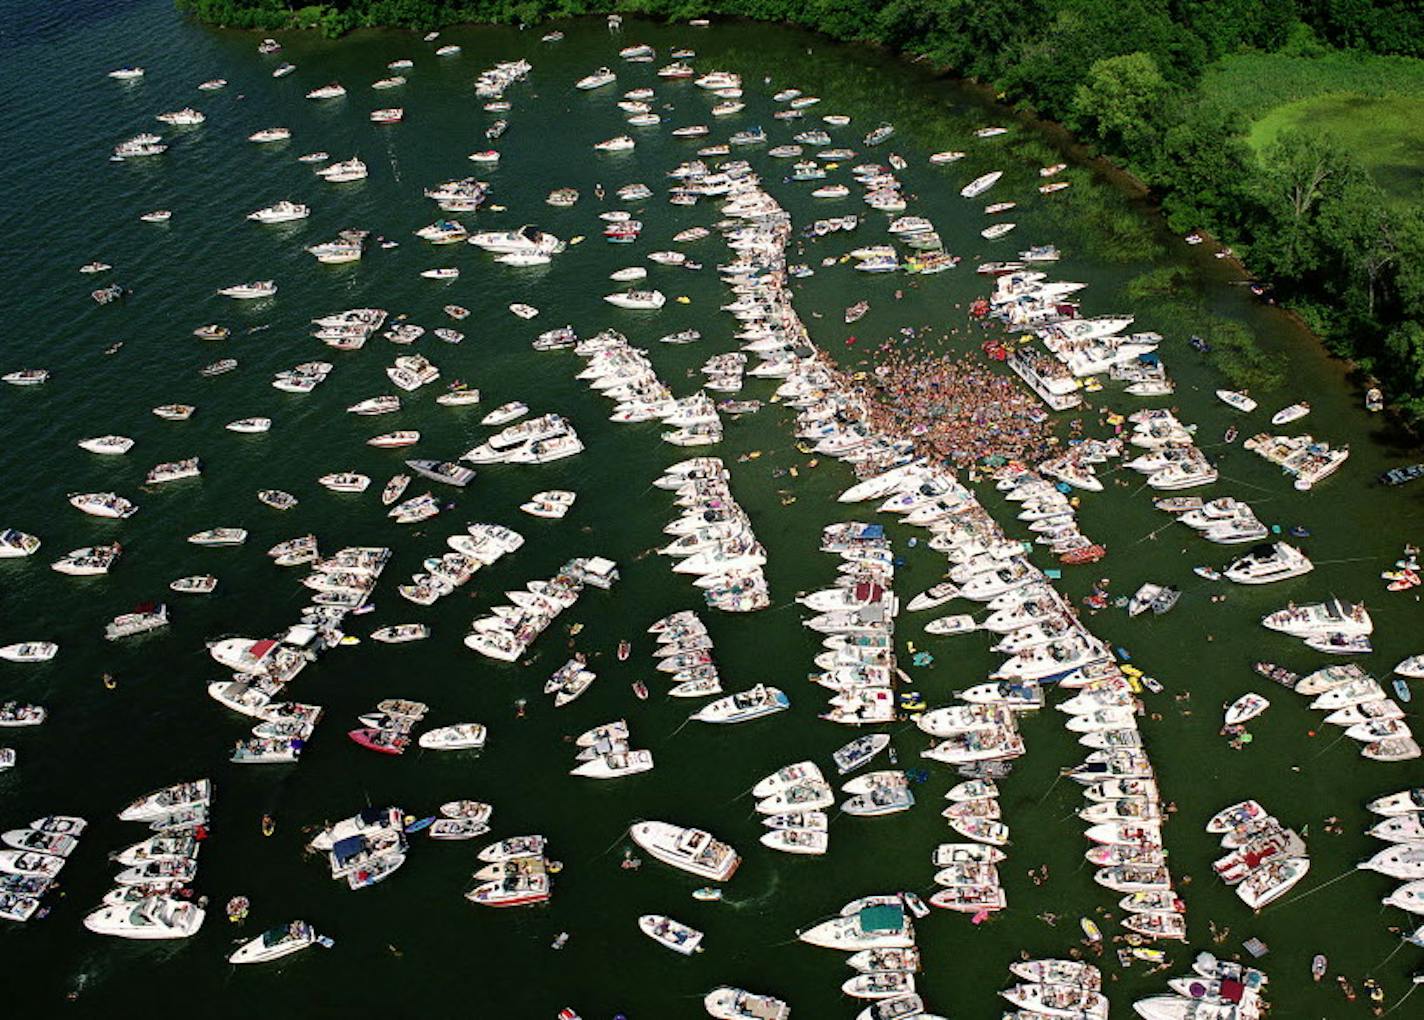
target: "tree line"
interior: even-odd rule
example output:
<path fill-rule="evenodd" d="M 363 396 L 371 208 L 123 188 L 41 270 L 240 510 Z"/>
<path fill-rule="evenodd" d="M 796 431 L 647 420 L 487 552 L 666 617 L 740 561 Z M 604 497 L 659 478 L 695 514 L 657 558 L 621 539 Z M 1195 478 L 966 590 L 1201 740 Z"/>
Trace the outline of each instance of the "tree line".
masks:
<path fill-rule="evenodd" d="M 1175 231 L 1206 230 L 1233 250 L 1280 302 L 1298 312 L 1335 353 L 1352 358 L 1385 382 L 1393 404 L 1414 421 L 1424 421 L 1424 199 L 1392 207 L 1355 154 L 1327 136 L 1287 132 L 1259 156 L 1246 143 L 1247 118 L 1202 91 L 1203 72 L 1218 58 L 1245 51 L 1310 56 L 1333 48 L 1424 58 L 1424 5 L 1415 0 L 334 0 L 302 6 L 277 0 L 176 0 L 180 8 L 209 23 L 255 29 L 310 27 L 335 35 L 360 27 L 400 27 L 424 31 L 463 22 L 524 23 L 614 11 L 678 20 L 718 14 L 797 24 L 842 40 L 876 43 L 992 85 L 1009 103 L 1069 127 L 1077 136 L 1136 175 L 1150 188 Z"/>

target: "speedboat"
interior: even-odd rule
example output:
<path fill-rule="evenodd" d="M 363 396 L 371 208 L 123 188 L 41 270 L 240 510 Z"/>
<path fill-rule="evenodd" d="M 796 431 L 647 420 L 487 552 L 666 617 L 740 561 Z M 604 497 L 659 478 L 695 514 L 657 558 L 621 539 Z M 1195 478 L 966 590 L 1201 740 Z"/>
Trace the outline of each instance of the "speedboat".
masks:
<path fill-rule="evenodd" d="M 588 75 L 581 78 L 575 83 L 575 87 L 580 90 L 588 91 L 600 88 L 616 81 L 616 74 L 605 66 Z"/>
<path fill-rule="evenodd" d="M 88 452 L 103 455 L 123 455 L 131 450 L 135 442 L 132 438 L 116 435 L 106 435 L 82 440 L 76 445 Z"/>
<path fill-rule="evenodd" d="M 98 493 L 74 494 L 69 497 L 70 504 L 82 512 L 92 516 L 121 519 L 131 516 L 138 511 L 138 507 L 128 500 L 112 492 Z"/>
<path fill-rule="evenodd" d="M 270 280 L 233 285 L 220 289 L 217 294 L 231 298 L 242 300 L 260 299 L 273 296 L 277 291 L 277 286 L 275 282 Z"/>
<path fill-rule="evenodd" d="M 759 684 L 749 690 L 710 702 L 692 715 L 691 719 L 708 723 L 729 724 L 747 721 L 786 710 L 790 707 L 789 698 L 777 688 Z"/>
<path fill-rule="evenodd" d="M 333 82 L 323 86 L 313 89 L 306 93 L 306 99 L 311 100 L 324 100 L 340 98 L 346 95 L 346 89 L 338 83 Z"/>
<path fill-rule="evenodd" d="M 248 941 L 228 956 L 228 962 L 237 965 L 264 963 L 280 959 L 309 948 L 321 940 L 310 924 L 296 919 L 288 924 L 275 927 Z"/>
<path fill-rule="evenodd" d="M 42 543 L 39 538 L 24 532 L 9 528 L 2 528 L 0 532 L 0 558 L 20 558 L 32 555 L 39 549 Z"/>
<path fill-rule="evenodd" d="M 673 951 L 683 955 L 690 955 L 701 950 L 703 933 L 664 915 L 649 914 L 640 916 L 638 924 L 641 931 L 656 942 Z"/>
<path fill-rule="evenodd" d="M 1244 413 L 1254 412 L 1258 405 L 1256 401 L 1242 392 L 1219 388 L 1216 392 L 1217 397 L 1229 406 Z"/>
<path fill-rule="evenodd" d="M 730 986 L 721 986 L 714 989 L 705 996 L 703 1002 L 706 1013 L 718 1020 L 789 1020 L 791 1010 L 787 1003 L 770 995 L 760 994 Z"/>
<path fill-rule="evenodd" d="M 437 728 L 424 732 L 418 739 L 419 747 L 436 750 L 480 749 L 484 746 L 487 736 L 485 725 L 477 723 L 463 723 Z"/>
<path fill-rule="evenodd" d="M 212 799 L 213 788 L 210 780 L 202 779 L 181 783 L 160 789 L 137 799 L 119 812 L 119 819 L 125 821 L 149 821 L 199 806 L 206 806 Z"/>

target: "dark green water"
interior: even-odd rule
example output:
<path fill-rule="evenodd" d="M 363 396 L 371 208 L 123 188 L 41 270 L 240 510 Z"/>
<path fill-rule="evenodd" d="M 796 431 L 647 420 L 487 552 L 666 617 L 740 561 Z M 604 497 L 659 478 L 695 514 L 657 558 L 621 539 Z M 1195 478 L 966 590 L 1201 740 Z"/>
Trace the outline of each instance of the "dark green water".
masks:
<path fill-rule="evenodd" d="M 163 1 L 68 3 L 37 13 L 7 1 L 0 90 L 8 115 L 3 365 L 50 367 L 49 386 L 0 393 L 5 484 L 0 523 L 40 534 L 46 545 L 32 561 L 0 563 L 0 642 L 45 637 L 63 646 L 50 665 L 0 668 L 2 694 L 48 705 L 45 727 L 6 735 L 22 763 L 0 777 L 0 826 L 52 811 L 93 819 L 49 919 L 1 931 L 10 1002 L 134 1016 L 139 1010 L 328 1015 L 357 1009 L 541 1018 L 572 1004 L 587 1018 L 695 1018 L 706 989 L 725 982 L 778 993 L 807 1017 L 854 1016 L 835 954 L 794 943 L 794 929 L 865 893 L 930 885 L 929 850 L 948 835 L 936 802 L 953 780 L 939 767 L 910 815 L 837 821 L 826 859 L 790 858 L 761 849 L 745 789 L 782 763 L 827 754 L 851 734 L 816 719 L 824 694 L 803 680 L 817 645 L 788 604 L 797 591 L 829 584 L 835 561 L 816 550 L 819 527 L 854 515 L 833 501 L 851 474 L 828 460 L 812 471 L 790 445 L 788 416 L 774 407 L 730 425 L 719 455 L 765 452 L 733 469 L 732 485 L 768 550 L 774 609 L 710 621 L 729 688 L 773 681 L 792 695 L 792 712 L 742 727 L 681 726 L 686 703 L 633 700 L 628 684 L 649 674 L 645 625 L 698 600 L 660 557 L 644 557 L 673 508 L 649 482 L 682 452 L 657 442 L 657 425 L 611 425 L 608 404 L 574 379 L 578 358 L 528 351 L 534 333 L 568 321 L 585 335 L 615 325 L 637 342 L 696 325 L 705 342 L 650 352 L 678 394 L 692 390 L 685 373 L 732 343 L 713 266 L 725 252 L 715 236 L 689 248 L 707 271 L 650 270 L 655 285 L 691 300 L 646 319 L 605 306 L 609 273 L 716 213 L 646 202 L 644 241 L 630 249 L 601 243 L 591 189 L 643 180 L 660 193 L 663 173 L 695 147 L 645 130 L 634 154 L 596 158 L 589 144 L 625 130 L 612 90 L 576 94 L 571 82 L 602 63 L 617 64 L 622 89 L 653 82 L 653 66 L 616 62 L 618 44 L 694 45 L 700 66 L 742 72 L 749 106 L 721 131 L 762 123 L 775 140 L 797 131 L 771 119 L 770 92 L 793 83 L 856 119 L 836 140 L 850 145 L 882 118 L 896 123 L 909 191 L 967 265 L 912 287 L 834 267 L 805 282 L 797 304 L 820 344 L 837 353 L 852 332 L 864 351 L 905 324 L 962 327 L 966 304 L 985 289 L 967 264 L 1052 239 L 1068 252 L 1056 275 L 1086 281 L 1085 312 L 1133 311 L 1153 329 L 1152 302 L 1128 303 L 1121 286 L 1148 265 L 1100 260 L 1103 239 L 1032 192 L 1041 155 L 1024 127 L 996 143 L 971 143 L 970 128 L 1011 119 L 968 92 L 877 55 L 775 27 L 738 25 L 703 32 L 639 25 L 615 42 L 599 23 L 572 25 L 557 49 L 515 30 L 450 30 L 463 55 L 438 61 L 416 35 L 368 32 L 345 40 L 283 39 L 299 72 L 275 82 L 252 37 L 188 26 Z M 1378 673 L 1424 647 L 1416 598 L 1385 594 L 1377 575 L 1420 530 L 1423 491 L 1381 491 L 1368 480 L 1403 457 L 1377 437 L 1340 372 L 1283 320 L 1226 283 L 1222 267 L 1160 237 L 1203 301 L 1291 356 L 1290 387 L 1261 397 L 1263 412 L 1308 398 L 1314 434 L 1354 450 L 1342 473 L 1305 496 L 1253 454 L 1225 450 L 1217 493 L 1251 498 L 1264 521 L 1308 526 L 1315 574 L 1211 604 L 1189 568 L 1227 555 L 1166 524 L 1137 484 L 1084 498 L 1083 527 L 1112 550 L 1101 566 L 1067 571 L 1075 598 L 1103 574 L 1122 592 L 1150 579 L 1184 585 L 1183 606 L 1159 620 L 1102 612 L 1092 625 L 1191 704 L 1160 698 L 1146 732 L 1165 794 L 1182 808 L 1167 834 L 1174 872 L 1185 876 L 1193 948 L 1209 947 L 1208 919 L 1232 930 L 1222 952 L 1262 937 L 1278 1017 L 1339 1017 L 1363 1010 L 1307 976 L 1316 951 L 1356 981 L 1372 971 L 1396 997 L 1420 958 L 1386 930 L 1405 916 L 1376 906 L 1391 883 L 1362 873 L 1300 899 L 1368 854 L 1363 800 L 1420 781 L 1421 769 L 1364 762 L 1349 743 L 1311 734 L 1320 717 L 1248 670 L 1256 657 L 1314 669 L 1319 657 L 1256 626 L 1260 612 L 1334 593 L 1372 603 Z M 1114 903 L 1083 864 L 1078 790 L 1053 779 L 1080 751 L 1051 711 L 1023 726 L 1030 751 L 1001 789 L 1015 844 L 1002 871 L 1011 906 L 987 926 L 941 912 L 918 925 L 927 965 L 919 987 L 937 1013 L 996 1017 L 1008 961 L 1020 950 L 1059 955 L 1077 942 L 1076 917 Z M 203 693 L 220 672 L 202 650 L 205 638 L 269 633 L 294 620 L 305 590 L 260 550 L 310 529 L 324 545 L 389 544 L 397 551 L 367 625 L 424 619 L 436 637 L 417 646 L 341 648 L 304 673 L 296 693 L 329 713 L 299 767 L 236 769 L 224 759 L 246 726 Z M 247 932 L 300 915 L 337 940 L 335 950 L 237 974 L 222 961 L 239 932 L 217 915 L 187 944 L 153 947 L 90 936 L 79 922 L 108 886 L 106 854 L 142 836 L 113 813 L 143 790 L 203 774 L 218 782 L 214 837 L 202 854 L 198 887 L 218 904 L 241 891 L 255 904 Z M 377 802 L 422 813 L 457 796 L 492 801 L 496 836 L 544 831 L 565 867 L 548 908 L 481 912 L 462 899 L 477 844 L 416 843 L 406 868 L 383 886 L 353 894 L 301 855 L 302 828 Z M 391 527 L 376 499 L 325 493 L 316 476 L 347 468 L 385 479 L 401 458 L 363 445 L 376 431 L 419 427 L 421 455 L 451 456 L 481 441 L 484 409 L 512 398 L 573 419 L 589 452 L 551 466 L 484 469 L 453 510 L 413 530 Z M 420 344 L 445 374 L 482 387 L 481 408 L 441 409 L 427 390 L 378 422 L 341 414 L 346 404 L 387 390 L 385 342 L 342 356 L 328 384 L 306 397 L 271 390 L 271 372 L 328 354 L 305 330 L 310 316 L 371 303 L 434 327 L 449 300 L 472 307 L 464 345 Z M 589 592 L 572 613 L 601 678 L 579 702 L 556 712 L 538 691 L 567 638 L 545 635 L 534 668 L 495 665 L 459 645 L 469 622 L 510 589 L 581 553 L 616 558 L 624 578 L 612 593 Z M 469 173 L 487 121 L 469 85 L 478 70 L 524 55 L 536 70 L 518 87 L 492 199 L 509 210 L 462 217 L 485 228 L 536 221 L 561 236 L 591 235 L 544 270 L 508 270 L 467 247 L 432 251 L 409 233 L 436 217 L 421 188 Z M 1216 848 L 1199 827 L 1219 807 L 1249 795 L 1309 835 L 1313 874 L 1258 918 L 1209 876 Z M 746 856 L 721 905 L 691 901 L 697 880 L 650 863 L 639 873 L 617 868 L 622 830 L 640 816 L 703 825 Z M 434 723 L 481 719 L 493 732 L 484 755 L 373 757 L 341 736 L 356 714 L 388 695 L 428 701 Z M 431 610 L 404 604 L 393 587 L 475 519 L 517 526 L 528 544 Z M 656 772 L 605 785 L 571 778 L 564 736 L 624 714 L 659 762 Z M 899 634 L 939 659 L 915 678 L 933 705 L 996 664 L 984 637 L 925 638 L 910 617 Z M 214 597 L 171 600 L 175 624 L 164 634 L 115 647 L 99 639 L 105 620 L 199 571 L 220 576 Z M 1164 346 L 1183 417 L 1218 436 L 1229 421 L 1211 365 L 1172 334 Z M 108 147 L 189 102 L 210 116 L 201 128 L 163 130 L 174 147 L 150 166 L 108 164 Z M 994 196 L 1020 198 L 1019 230 L 997 245 L 979 239 L 980 207 L 956 195 L 964 180 L 994 167 L 1008 171 Z M 301 248 L 354 225 L 403 240 L 351 267 L 317 267 Z M 1232 753 L 1218 735 L 1219 705 L 1250 688 L 1273 699 L 1249 749 Z M 636 933 L 642 912 L 666 912 L 707 931 L 705 955 L 678 959 Z M 127 552 L 110 576 L 75 580 L 46 567 L 65 550 L 117 537 Z M 137 499 L 143 512 L 121 524 L 85 518 L 65 506 L 66 492 L 111 488 Z M 319 183 L 295 157 L 314 148 L 367 160 L 370 179 L 338 188 Z M 77 266 L 100 256 L 135 294 L 124 306 L 95 307 Z M 944 561 L 897 531 L 906 597 L 938 580 Z M 706 120 L 707 96 L 686 82 L 658 86 L 667 127 Z M 515 510 L 531 491 L 576 488 L 580 502 L 564 522 L 534 521 Z M 151 464 L 196 453 L 208 465 L 202 480 L 139 492 Z M 312 204 L 312 218 L 291 228 L 258 228 L 244 214 L 284 197 Z M 269 276 L 280 282 L 276 301 L 247 307 L 211 295 L 218 286 Z M 799 224 L 814 215 L 808 187 L 777 184 L 787 166 L 752 156 Z M 252 530 L 242 550 L 199 550 L 183 536 L 219 524 Z M 109 431 L 139 440 L 128 458 L 92 458 L 73 443 Z M 1111 991 L 1117 1016 L 1163 982 L 1126 973 Z M 391 58 L 415 59 L 404 91 L 369 93 Z M 253 499 L 264 486 L 294 491 L 302 506 L 279 515 Z M 222 423 L 258 413 L 276 420 L 267 436 L 234 436 Z M 172 400 L 199 405 L 189 423 L 160 423 L 148 408 Z M 294 130 L 290 144 L 257 148 L 245 135 L 278 123 Z M 448 289 L 416 277 L 420 269 L 454 262 L 465 274 Z M 306 103 L 303 92 L 336 79 L 351 93 L 336 104 Z M 214 319 L 235 327 L 226 344 L 201 344 L 189 331 Z M 585 192 L 575 209 L 548 209 L 543 195 L 564 184 Z M 925 165 L 937 148 L 969 148 L 971 157 L 946 171 Z M 196 369 L 222 355 L 239 358 L 240 371 L 208 381 Z M 911 728 L 896 733 L 901 762 L 911 763 L 927 741 Z M 144 81 L 126 87 L 103 76 L 125 62 L 148 67 Z M 400 102 L 406 123 L 377 129 L 366 112 Z M 840 325 L 840 309 L 862 296 L 874 307 L 855 328 Z M 842 238 L 807 247 L 812 264 L 853 245 Z M 532 324 L 503 310 L 513 300 L 544 309 Z M 621 636 L 635 637 L 634 658 L 619 665 L 611 652 Z M 136 221 L 155 206 L 175 210 L 167 227 Z M 1341 816 L 1347 836 L 1321 833 L 1325 815 Z M 219 74 L 232 84 L 214 95 L 194 86 Z M 1045 862 L 1053 877 L 1039 888 L 1025 874 Z M 264 811 L 279 820 L 273 838 L 258 831 Z M 1034 917 L 1045 909 L 1065 915 L 1054 929 Z M 1102 187 L 1076 168 L 1075 188 Z"/>

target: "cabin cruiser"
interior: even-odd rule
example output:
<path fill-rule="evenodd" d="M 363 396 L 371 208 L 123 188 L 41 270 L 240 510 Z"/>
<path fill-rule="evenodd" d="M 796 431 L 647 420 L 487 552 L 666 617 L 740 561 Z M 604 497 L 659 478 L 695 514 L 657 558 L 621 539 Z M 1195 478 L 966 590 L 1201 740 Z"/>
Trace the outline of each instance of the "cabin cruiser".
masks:
<path fill-rule="evenodd" d="M 368 175 L 367 165 L 357 157 L 349 160 L 329 164 L 316 170 L 316 174 L 330 183 L 346 183 L 365 179 Z"/>
<path fill-rule="evenodd" d="M 470 235 L 467 242 L 489 252 L 500 254 L 506 253 L 550 255 L 563 251 L 566 246 L 564 242 L 550 234 L 545 233 L 530 225 L 524 225 L 513 231 L 485 232 Z"/>
<path fill-rule="evenodd" d="M 273 296 L 277 291 L 277 284 L 271 280 L 267 280 L 235 285 L 223 288 L 218 291 L 220 295 L 236 299 L 245 300 L 265 298 Z"/>
<path fill-rule="evenodd" d="M 84 925 L 90 932 L 135 940 L 161 940 L 187 938 L 197 934 L 205 918 L 205 910 L 193 902 L 160 895 L 143 897 L 134 905 L 105 906 L 84 917 Z"/>
<path fill-rule="evenodd" d="M 659 860 L 672 866 L 713 881 L 724 882 L 732 876 L 741 860 L 730 846 L 720 842 L 703 830 L 682 827 L 659 821 L 635 822 L 628 832 L 637 845 Z"/>
<path fill-rule="evenodd" d="M 206 120 L 205 114 L 191 108 L 186 107 L 180 110 L 158 114 L 155 119 L 163 123 L 175 126 L 193 126 L 201 124 Z"/>
<path fill-rule="evenodd" d="M 279 224 L 304 219 L 310 215 L 310 209 L 306 205 L 283 200 L 271 206 L 250 213 L 247 218 L 263 224 Z"/>
<path fill-rule="evenodd" d="M 133 158 L 148 157 L 160 155 L 167 151 L 168 145 L 163 143 L 160 136 L 149 133 L 142 133 L 120 143 L 115 147 L 111 156 L 111 161 L 119 162 Z"/>
<path fill-rule="evenodd" d="M 1302 575 L 1313 570 L 1313 564 L 1303 552 L 1286 542 L 1277 542 L 1271 545 L 1262 545 L 1255 547 L 1243 556 L 1234 561 L 1222 571 L 1223 576 L 1234 583 L 1250 585 L 1266 584 Z"/>
<path fill-rule="evenodd" d="M 1345 603 L 1336 597 L 1324 603 L 1301 606 L 1292 605 L 1263 617 L 1261 623 L 1267 628 L 1301 638 L 1330 635 L 1341 635 L 1349 637 L 1370 635 L 1373 629 L 1372 621 L 1364 605 Z"/>

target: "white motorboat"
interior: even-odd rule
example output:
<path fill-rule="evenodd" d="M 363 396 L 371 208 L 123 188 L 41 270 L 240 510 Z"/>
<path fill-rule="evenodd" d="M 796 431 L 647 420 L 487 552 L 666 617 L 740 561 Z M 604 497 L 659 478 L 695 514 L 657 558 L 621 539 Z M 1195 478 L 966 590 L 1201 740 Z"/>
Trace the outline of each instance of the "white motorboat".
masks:
<path fill-rule="evenodd" d="M 105 435 L 81 440 L 77 445 L 88 452 L 101 455 L 123 455 L 130 451 L 136 442 L 131 438 L 118 435 Z"/>
<path fill-rule="evenodd" d="M 7 558 L 23 558 L 34 554 L 41 546 L 41 540 L 35 536 L 12 528 L 0 528 L 0 559 Z"/>
<path fill-rule="evenodd" d="M 594 72 L 581 78 L 574 84 L 578 90 L 589 91 L 603 87 L 616 81 L 616 74 L 605 66 L 598 69 Z"/>
<path fill-rule="evenodd" d="M 664 915 L 646 914 L 639 917 L 639 928 L 644 934 L 666 948 L 683 955 L 689 955 L 700 951 L 704 933 Z"/>
<path fill-rule="evenodd" d="M 1244 413 L 1254 412 L 1258 405 L 1256 401 L 1242 392 L 1225 389 L 1217 389 L 1216 394 L 1219 399 L 1233 408 Z"/>
<path fill-rule="evenodd" d="M 218 293 L 223 296 L 240 300 L 248 300 L 268 298 L 274 295 L 277 291 L 277 284 L 271 280 L 266 280 L 234 285 L 220 289 Z"/>
<path fill-rule="evenodd" d="M 787 1003 L 770 995 L 756 993 L 730 986 L 721 986 L 714 989 L 704 997 L 703 1004 L 708 1015 L 719 1020 L 789 1020 L 791 1010 Z"/>
<path fill-rule="evenodd" d="M 960 193 L 964 198 L 974 198 L 989 190 L 1003 175 L 1003 171 L 992 171 L 975 179 L 961 188 Z"/>
<path fill-rule="evenodd" d="M 777 688 L 759 684 L 751 689 L 710 702 L 692 715 L 691 719 L 707 723 L 728 724 L 743 722 L 790 709 L 790 699 Z"/>
<path fill-rule="evenodd" d="M 484 725 L 477 723 L 463 723 L 433 729 L 422 733 L 418 740 L 419 746 L 426 749 L 441 750 L 477 749 L 484 747 L 487 737 L 487 731 Z"/>
<path fill-rule="evenodd" d="M 290 129 L 283 127 L 275 127 L 262 129 L 248 136 L 250 142 L 261 144 L 271 143 L 288 140 L 291 136 Z"/>
<path fill-rule="evenodd" d="M 1247 585 L 1265 584 L 1300 576 L 1313 570 L 1313 564 L 1303 552 L 1286 542 L 1277 542 L 1271 545 L 1258 546 L 1233 562 L 1222 571 L 1222 575 L 1235 583 Z"/>
<path fill-rule="evenodd" d="M 54 658 L 58 651 L 58 645 L 52 642 L 38 641 L 27 641 L 14 643 L 0 647 L 0 659 L 18 663 L 33 663 L 44 662 Z"/>
<path fill-rule="evenodd" d="M 275 927 L 248 941 L 228 956 L 228 962 L 237 965 L 265 963 L 286 957 L 306 949 L 321 941 L 310 924 L 296 919 L 288 924 Z"/>
<path fill-rule="evenodd" d="M 170 590 L 182 594 L 211 594 L 216 588 L 219 580 L 211 575 L 190 575 L 170 582 Z"/>
<path fill-rule="evenodd" d="M 634 290 L 604 296 L 605 301 L 619 308 L 641 310 L 657 310 L 662 308 L 666 300 L 665 296 L 658 290 L 644 291 Z"/>
<path fill-rule="evenodd" d="M 168 940 L 192 937 L 202 927 L 206 912 L 194 902 L 157 895 L 143 898 L 135 905 L 106 906 L 92 912 L 83 919 L 84 926 L 91 932 L 134 940 Z"/>
<path fill-rule="evenodd" d="M 660 861 L 703 878 L 718 882 L 728 881 L 740 863 L 740 857 L 730 846 L 715 839 L 710 833 L 699 829 L 682 827 L 659 821 L 635 822 L 629 829 L 630 836 L 637 845 Z"/>
<path fill-rule="evenodd" d="M 95 493 L 74 494 L 69 497 L 69 501 L 72 506 L 84 513 L 92 516 L 117 519 L 127 518 L 137 512 L 139 508 L 128 500 L 111 492 Z"/>
<path fill-rule="evenodd" d="M 283 200 L 270 206 L 259 209 L 249 214 L 247 219 L 263 224 L 278 224 L 296 221 L 308 218 L 310 214 L 310 208 L 306 205 Z"/>

